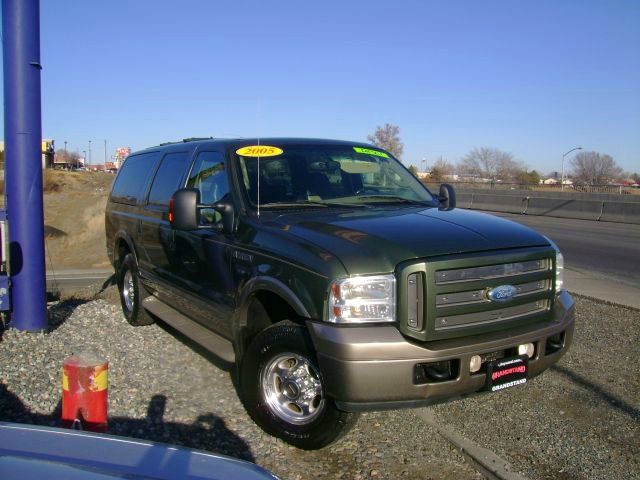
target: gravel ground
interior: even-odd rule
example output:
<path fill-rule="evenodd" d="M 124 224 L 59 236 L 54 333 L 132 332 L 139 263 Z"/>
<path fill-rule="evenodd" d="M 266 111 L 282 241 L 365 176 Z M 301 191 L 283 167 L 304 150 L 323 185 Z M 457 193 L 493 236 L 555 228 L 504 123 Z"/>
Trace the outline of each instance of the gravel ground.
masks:
<path fill-rule="evenodd" d="M 317 452 L 302 452 L 261 432 L 244 412 L 228 373 L 215 365 L 211 357 L 170 330 L 156 326 L 131 328 L 122 317 L 112 289 L 97 300 L 70 299 L 50 304 L 51 328 L 45 335 L 5 330 L 0 345 L 0 420 L 57 425 L 60 405 L 60 369 L 65 357 L 83 351 L 94 351 L 110 360 L 110 433 L 179 444 L 242 458 L 260 464 L 285 479 L 331 479 L 398 478 L 421 479 L 482 479 L 446 441 L 412 411 L 401 411 L 363 414 L 356 427 L 338 444 Z M 639 416 L 639 382 L 633 362 L 638 356 L 640 312 L 578 298 L 577 330 L 571 352 L 554 368 L 525 387 L 430 408 L 440 424 L 493 451 L 511 463 L 514 469 L 528 478 L 607 479 L 640 478 Z"/>
<path fill-rule="evenodd" d="M 512 465 L 518 473 L 533 479 L 640 479 L 640 383 L 636 361 L 640 352 L 640 311 L 576 297 L 577 323 L 572 347 L 562 360 L 543 375 L 532 380 L 526 387 L 437 406 L 432 409 L 438 421 L 473 441 L 492 450 Z"/>
<path fill-rule="evenodd" d="M 483 478 L 432 428 L 425 425 L 410 411 L 365 414 L 342 442 L 321 451 L 310 452 L 300 451 L 262 432 L 244 411 L 231 381 L 229 373 L 215 366 L 208 355 L 168 330 L 155 325 L 135 328 L 127 325 L 111 293 L 108 298 L 88 301 L 71 299 L 50 305 L 51 329 L 47 334 L 35 334 L 8 330 L 4 332 L 0 346 L 0 420 L 51 425 L 58 424 L 61 389 L 60 370 L 64 359 L 74 353 L 93 351 L 109 359 L 109 433 L 178 444 L 250 460 L 272 471 L 284 480 L 324 479 L 428 479 L 479 479 Z"/>

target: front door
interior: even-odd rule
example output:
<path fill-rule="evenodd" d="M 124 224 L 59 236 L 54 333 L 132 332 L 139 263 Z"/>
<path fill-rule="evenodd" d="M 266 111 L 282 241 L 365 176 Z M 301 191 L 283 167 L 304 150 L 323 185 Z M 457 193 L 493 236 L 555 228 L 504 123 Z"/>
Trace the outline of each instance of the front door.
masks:
<path fill-rule="evenodd" d="M 212 209 L 202 209 L 201 216 L 201 229 L 191 232 L 175 231 L 175 241 L 171 256 L 172 270 L 184 291 L 188 293 L 188 304 L 183 306 L 189 316 L 227 338 L 232 338 L 230 318 L 234 308 L 235 298 L 234 293 L 235 287 L 230 270 L 231 244 L 228 234 L 222 232 L 222 218 L 220 213 Z M 229 197 L 229 173 L 224 154 L 217 151 L 199 151 L 187 181 L 187 188 L 197 188 L 200 192 L 202 204 L 213 204 Z"/>

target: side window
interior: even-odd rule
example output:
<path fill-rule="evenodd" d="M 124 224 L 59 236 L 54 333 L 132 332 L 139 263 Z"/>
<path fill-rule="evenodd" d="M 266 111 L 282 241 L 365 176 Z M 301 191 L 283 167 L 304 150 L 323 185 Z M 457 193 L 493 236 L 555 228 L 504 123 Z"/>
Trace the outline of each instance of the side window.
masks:
<path fill-rule="evenodd" d="M 129 156 L 125 161 L 114 183 L 112 190 L 111 197 L 113 202 L 135 205 L 140 197 L 144 194 L 144 189 L 160 155 L 159 151 Z"/>
<path fill-rule="evenodd" d="M 196 188 L 200 190 L 202 204 L 212 204 L 221 200 L 229 193 L 228 174 L 223 154 L 219 152 L 211 152 L 203 151 L 198 154 L 194 166 L 187 182 L 187 187 L 192 188 Z M 221 219 L 221 214 L 212 209 L 203 209 L 201 213 L 202 219 L 205 223 L 218 223 Z"/>
<path fill-rule="evenodd" d="M 155 205 L 164 207 L 168 209 L 169 200 L 175 191 L 180 187 L 179 183 L 189 159 L 189 154 L 186 152 L 177 152 L 165 155 L 156 173 L 149 195 L 147 204 Z"/>

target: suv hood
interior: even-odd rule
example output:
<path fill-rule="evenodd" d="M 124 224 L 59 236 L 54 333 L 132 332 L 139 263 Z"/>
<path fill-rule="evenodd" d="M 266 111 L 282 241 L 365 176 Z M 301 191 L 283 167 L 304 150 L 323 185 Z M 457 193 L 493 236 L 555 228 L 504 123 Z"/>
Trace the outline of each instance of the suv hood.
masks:
<path fill-rule="evenodd" d="M 548 241 L 541 235 L 528 227 L 491 215 L 459 209 L 441 211 L 436 208 L 387 206 L 362 210 L 343 212 L 336 210 L 304 210 L 280 215 L 273 220 L 273 226 L 308 241 L 337 256 L 341 261 L 349 274 L 359 274 L 393 272 L 398 263 L 407 260 L 453 254 L 549 245 Z"/>

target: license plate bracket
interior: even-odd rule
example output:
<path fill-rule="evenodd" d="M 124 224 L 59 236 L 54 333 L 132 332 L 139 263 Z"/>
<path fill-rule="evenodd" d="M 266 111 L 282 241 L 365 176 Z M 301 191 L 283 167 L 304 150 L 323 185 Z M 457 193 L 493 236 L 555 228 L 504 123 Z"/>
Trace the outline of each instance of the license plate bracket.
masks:
<path fill-rule="evenodd" d="M 520 385 L 526 384 L 528 376 L 528 358 L 525 354 L 520 356 L 510 357 L 491 361 L 487 364 L 486 389 L 493 392 Z"/>

